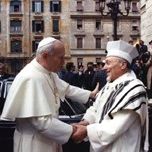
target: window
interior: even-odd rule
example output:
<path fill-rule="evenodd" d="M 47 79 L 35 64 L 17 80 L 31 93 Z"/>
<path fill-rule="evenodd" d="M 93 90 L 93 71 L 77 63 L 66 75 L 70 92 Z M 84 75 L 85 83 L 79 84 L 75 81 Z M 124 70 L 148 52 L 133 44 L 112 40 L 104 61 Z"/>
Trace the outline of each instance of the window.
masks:
<path fill-rule="evenodd" d="M 32 31 L 38 33 L 44 32 L 44 21 L 38 20 L 34 20 L 32 23 Z"/>
<path fill-rule="evenodd" d="M 54 1 L 50 1 L 50 12 L 61 12 L 61 1 L 59 0 L 52 0 Z"/>
<path fill-rule="evenodd" d="M 21 1 L 17 0 L 13 0 L 15 1 L 11 1 L 10 4 L 10 12 L 21 12 Z"/>
<path fill-rule="evenodd" d="M 82 28 L 82 21 L 83 20 L 79 19 L 77 21 L 77 29 L 81 30 Z"/>
<path fill-rule="evenodd" d="M 138 29 L 139 31 L 138 26 L 132 26 L 132 31 L 138 31 Z"/>
<path fill-rule="evenodd" d="M 53 32 L 59 32 L 59 19 L 53 19 Z"/>
<path fill-rule="evenodd" d="M 137 31 L 135 32 L 139 31 L 139 25 L 137 20 L 133 20 L 132 23 L 132 31 Z"/>
<path fill-rule="evenodd" d="M 18 53 L 22 52 L 22 44 L 21 40 L 12 40 L 11 43 L 11 52 L 14 53 Z"/>
<path fill-rule="evenodd" d="M 101 30 L 101 21 L 97 20 L 96 21 L 96 30 Z"/>
<path fill-rule="evenodd" d="M 83 38 L 79 37 L 78 39 L 77 37 L 77 48 L 83 48 Z"/>
<path fill-rule="evenodd" d="M 32 1 L 32 11 L 36 13 L 40 13 L 43 12 L 43 1 Z"/>
<path fill-rule="evenodd" d="M 83 11 L 82 1 L 77 1 L 77 11 Z"/>
<path fill-rule="evenodd" d="M 99 0 L 96 0 L 95 3 L 95 11 L 99 12 L 100 10 L 100 4 Z"/>
<path fill-rule="evenodd" d="M 77 63 L 78 67 L 82 65 L 83 65 L 83 58 L 77 58 Z"/>
<path fill-rule="evenodd" d="M 21 21 L 17 20 L 14 20 L 10 21 L 10 32 L 13 33 L 20 33 L 21 31 Z"/>
<path fill-rule="evenodd" d="M 39 39 L 32 41 L 32 52 L 35 53 L 37 49 L 38 45 L 41 40 Z"/>
<path fill-rule="evenodd" d="M 96 38 L 96 49 L 100 49 L 101 47 L 101 38 Z"/>
<path fill-rule="evenodd" d="M 137 2 L 132 2 L 132 12 L 136 13 L 137 12 L 138 12 Z"/>

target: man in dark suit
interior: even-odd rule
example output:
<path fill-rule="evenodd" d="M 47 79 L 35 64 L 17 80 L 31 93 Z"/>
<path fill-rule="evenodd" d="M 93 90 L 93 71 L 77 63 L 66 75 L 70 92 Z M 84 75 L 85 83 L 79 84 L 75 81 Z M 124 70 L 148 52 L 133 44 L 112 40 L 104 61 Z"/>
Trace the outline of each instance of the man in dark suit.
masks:
<path fill-rule="evenodd" d="M 2 61 L 0 61 L 0 114 L 3 108 L 6 97 L 9 87 L 12 82 L 14 78 L 14 76 L 10 74 L 9 75 L 6 69 L 6 64 Z"/>

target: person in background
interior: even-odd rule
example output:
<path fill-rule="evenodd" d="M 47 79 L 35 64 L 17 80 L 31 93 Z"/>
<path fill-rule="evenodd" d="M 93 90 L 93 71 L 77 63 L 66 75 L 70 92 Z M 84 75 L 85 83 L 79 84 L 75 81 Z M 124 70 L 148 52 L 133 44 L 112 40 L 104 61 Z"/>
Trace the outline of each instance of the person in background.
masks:
<path fill-rule="evenodd" d="M 142 80 L 142 72 L 143 74 L 142 69 L 143 71 L 141 60 L 137 59 L 135 60 L 134 60 L 132 65 L 132 69 L 136 75 L 137 78 L 141 80 Z"/>
<path fill-rule="evenodd" d="M 152 97 L 152 39 L 149 43 L 148 51 L 150 52 L 150 56 L 146 64 L 147 68 L 147 77 L 146 75 L 147 81 L 147 88 L 148 98 L 151 99 Z"/>
<path fill-rule="evenodd" d="M 84 84 L 84 88 L 88 90 L 93 90 L 93 88 L 92 84 L 93 78 L 95 73 L 93 65 L 93 62 L 88 62 L 87 64 L 87 68 L 84 73 L 84 80 L 85 78 Z"/>
<path fill-rule="evenodd" d="M 149 43 L 149 47 L 150 57 L 147 63 L 148 68 L 147 77 L 147 87 L 150 91 L 151 92 L 152 86 L 152 39 Z M 151 93 L 151 94 L 152 94 L 152 93 Z"/>
<path fill-rule="evenodd" d="M 134 45 L 134 44 L 133 40 L 129 40 L 128 42 L 130 45 Z"/>
<path fill-rule="evenodd" d="M 6 79 L 11 76 L 10 75 L 10 73 L 9 75 L 6 68 L 6 64 L 2 61 L 0 61 L 0 80 Z"/>
<path fill-rule="evenodd" d="M 131 64 L 133 59 L 139 55 L 136 48 L 124 41 L 120 40 L 118 41 L 109 41 L 107 44 L 107 56 L 105 60 L 105 64 L 104 68 L 107 73 L 107 82 L 105 86 L 99 93 L 93 105 L 89 108 L 84 116 L 82 121 L 74 125 L 81 125 L 76 132 L 72 135 L 72 139 L 77 142 L 81 141 L 87 137 L 90 142 L 91 147 L 90 150 L 92 152 L 135 152 L 148 151 L 149 146 L 148 137 L 148 115 L 147 96 L 145 87 L 141 81 L 137 79 L 135 75 L 131 69 Z"/>
<path fill-rule="evenodd" d="M 149 43 L 148 51 L 149 51 L 152 56 L 152 39 Z"/>
<path fill-rule="evenodd" d="M 60 71 L 57 72 L 58 75 L 60 79 L 64 80 L 65 75 L 66 71 L 65 67 L 63 66 Z"/>
<path fill-rule="evenodd" d="M 85 82 L 84 73 L 84 66 L 83 65 L 79 65 L 78 68 L 78 70 L 75 74 L 75 86 L 82 88 L 84 87 L 84 80 Z"/>
<path fill-rule="evenodd" d="M 11 74 L 10 75 L 7 71 L 7 69 L 6 65 L 4 61 L 0 61 L 0 114 L 1 114 L 5 101 L 9 87 L 9 84 L 11 84 L 15 76 Z"/>
<path fill-rule="evenodd" d="M 100 64 L 100 69 L 99 67 L 97 71 L 95 71 L 95 72 L 92 83 L 93 89 L 97 84 L 99 81 L 99 91 L 102 87 L 103 88 L 107 81 L 106 80 L 106 71 L 102 68 L 104 67 L 104 63 L 102 62 L 96 64 L 99 66 Z"/>
<path fill-rule="evenodd" d="M 75 67 L 73 62 L 70 62 L 66 63 L 66 71 L 64 75 L 63 80 L 70 84 L 75 86 L 75 74 L 74 70 L 75 72 Z"/>
<path fill-rule="evenodd" d="M 148 50 L 148 49 L 147 45 L 145 45 L 143 40 L 139 40 L 139 47 L 140 45 L 139 54 L 141 55 L 147 52 Z"/>
<path fill-rule="evenodd" d="M 4 106 L 1 117 L 2 120 L 16 121 L 16 127 L 14 135 L 14 152 L 57 152 L 61 151 L 61 145 L 67 142 L 71 136 L 77 129 L 78 127 L 67 124 L 63 122 L 58 119 L 58 114 L 61 100 L 63 101 L 66 96 L 77 101 L 84 103 L 88 101 L 89 97 L 94 97 L 97 92 L 98 88 L 91 92 L 90 91 L 81 89 L 70 85 L 58 77 L 57 73 L 62 67 L 64 63 L 65 48 L 63 42 L 60 41 L 51 37 L 48 37 L 41 40 L 36 51 L 36 57 L 28 64 L 23 68 L 15 78 L 11 87 Z"/>
<path fill-rule="evenodd" d="M 134 58 L 133 67 L 133 71 L 134 69 L 135 73 L 138 73 L 137 76 L 144 84 L 146 87 L 147 85 L 147 74 L 149 66 L 147 65 L 149 64 L 148 61 L 150 58 L 150 53 L 148 49 L 147 45 L 144 44 L 144 41 L 140 40 L 139 39 L 139 43 L 136 43 L 135 46 L 139 53 L 139 55 L 135 60 Z M 136 66 L 139 64 L 136 65 L 136 62 L 138 62 L 139 60 L 140 66 L 141 67 Z"/>

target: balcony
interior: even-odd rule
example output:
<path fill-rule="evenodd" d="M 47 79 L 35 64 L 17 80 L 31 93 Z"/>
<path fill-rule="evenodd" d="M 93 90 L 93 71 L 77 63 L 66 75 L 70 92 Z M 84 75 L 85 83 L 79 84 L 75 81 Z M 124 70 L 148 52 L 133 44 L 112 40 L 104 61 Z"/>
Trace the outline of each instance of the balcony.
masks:
<path fill-rule="evenodd" d="M 42 39 L 44 35 L 42 31 L 35 31 L 34 34 L 35 39 Z"/>
<path fill-rule="evenodd" d="M 23 31 L 22 33 L 21 27 L 11 27 L 10 30 L 10 36 L 13 36 L 17 37 L 20 36 L 18 37 L 23 36 Z"/>
<path fill-rule="evenodd" d="M 18 8 L 11 7 L 10 10 L 9 15 L 10 13 L 10 17 L 22 17 L 23 15 L 23 14 L 20 7 Z"/>
<path fill-rule="evenodd" d="M 84 29 L 80 28 L 81 29 L 77 29 L 76 33 L 75 31 L 74 34 L 76 37 L 79 36 L 84 37 L 86 34 Z"/>
<path fill-rule="evenodd" d="M 104 36 L 103 31 L 102 29 L 96 29 L 93 34 L 95 37 L 103 37 Z"/>
<path fill-rule="evenodd" d="M 37 11 L 33 13 L 34 18 L 37 19 L 42 19 L 43 17 L 43 13 L 39 11 Z"/>
<path fill-rule="evenodd" d="M 133 37 L 139 37 L 140 35 L 140 31 L 138 30 L 132 30 L 130 36 Z"/>

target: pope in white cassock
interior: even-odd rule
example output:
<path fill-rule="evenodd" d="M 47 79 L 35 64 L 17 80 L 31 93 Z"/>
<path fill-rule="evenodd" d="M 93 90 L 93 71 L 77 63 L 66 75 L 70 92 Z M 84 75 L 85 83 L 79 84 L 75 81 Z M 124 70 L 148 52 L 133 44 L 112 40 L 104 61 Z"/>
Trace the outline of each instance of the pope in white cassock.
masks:
<path fill-rule="evenodd" d="M 95 102 L 87 111 L 82 120 L 78 125 L 82 126 L 73 134 L 72 139 L 76 141 L 80 141 L 87 137 L 90 142 L 91 147 L 90 150 L 92 152 L 139 152 L 148 151 L 148 145 L 149 147 L 148 138 L 148 112 L 146 91 L 144 86 L 142 82 L 138 80 L 133 72 L 130 67 L 133 59 L 138 56 L 137 50 L 131 45 L 121 40 L 117 41 L 109 41 L 107 45 L 107 56 L 105 60 L 105 64 L 104 68 L 107 73 L 107 83 L 103 89 L 99 92 Z"/>
<path fill-rule="evenodd" d="M 5 103 L 1 117 L 2 120 L 16 121 L 16 127 L 14 135 L 14 152 L 57 152 L 61 151 L 61 145 L 67 142 L 76 129 L 76 127 L 65 123 L 58 120 L 58 112 L 60 105 L 60 100 L 64 100 L 65 96 L 74 100 L 79 101 L 84 103 L 88 101 L 89 96 L 95 96 L 96 90 L 92 91 L 92 92 L 85 90 L 72 86 L 65 82 L 60 79 L 55 72 L 60 70 L 64 63 L 65 48 L 62 42 L 51 37 L 47 37 L 49 38 L 45 38 L 39 43 L 35 59 L 34 59 L 22 69 L 16 77 L 11 87 Z"/>

